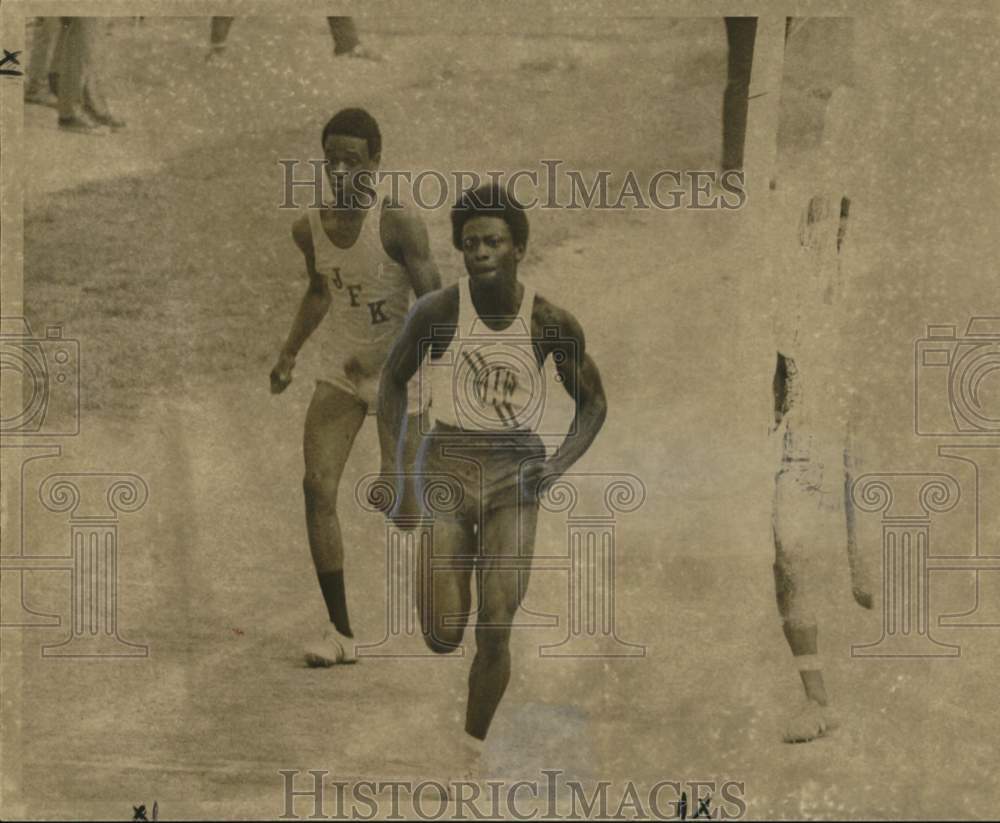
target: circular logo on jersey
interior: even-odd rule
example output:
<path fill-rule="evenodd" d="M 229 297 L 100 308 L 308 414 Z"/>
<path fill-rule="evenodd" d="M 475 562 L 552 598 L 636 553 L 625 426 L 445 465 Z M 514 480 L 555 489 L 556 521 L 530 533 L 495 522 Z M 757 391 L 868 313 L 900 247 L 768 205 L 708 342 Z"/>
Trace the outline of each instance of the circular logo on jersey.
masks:
<path fill-rule="evenodd" d="M 533 347 L 528 343 L 491 343 L 482 345 L 466 344 L 461 346 L 458 352 L 458 362 L 454 372 L 455 409 L 459 424 L 466 429 L 499 431 L 537 427 L 544 405 L 545 384 Z"/>

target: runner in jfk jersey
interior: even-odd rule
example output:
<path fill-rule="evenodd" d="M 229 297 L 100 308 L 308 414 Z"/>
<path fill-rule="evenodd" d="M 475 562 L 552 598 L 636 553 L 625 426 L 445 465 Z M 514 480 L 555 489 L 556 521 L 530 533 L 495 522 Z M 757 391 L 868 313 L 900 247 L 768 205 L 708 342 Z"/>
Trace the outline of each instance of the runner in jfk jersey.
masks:
<path fill-rule="evenodd" d="M 440 276 L 431 255 L 426 228 L 418 213 L 387 201 L 371 184 L 380 160 L 381 136 L 377 123 L 365 110 L 355 108 L 339 111 L 324 127 L 321 138 L 335 200 L 322 209 L 309 209 L 293 225 L 293 238 L 304 256 L 310 283 L 271 376 L 271 391 L 278 394 L 290 384 L 297 356 L 308 338 L 315 340 L 315 389 L 306 415 L 304 437 L 306 519 L 310 548 L 329 619 L 320 636 L 305 647 L 306 662 L 313 667 L 355 662 L 344 582 L 344 550 L 337 508 L 339 482 L 356 436 L 367 414 L 374 414 L 380 372 L 386 357 L 403 324 L 410 300 L 440 287 Z M 420 426 L 415 422 L 405 443 L 403 461 L 409 466 L 416 454 Z M 403 509 L 415 506 L 412 488 L 398 490 Z M 414 391 L 406 410 L 412 416 L 421 413 L 419 392 Z M 395 449 L 396 441 L 381 447 Z"/>
<path fill-rule="evenodd" d="M 586 451 L 604 423 L 606 403 L 598 369 L 585 350 L 584 334 L 576 319 L 518 280 L 518 265 L 524 256 L 528 237 L 528 217 L 512 195 L 496 185 L 465 192 L 452 211 L 453 245 L 463 253 L 468 276 L 453 286 L 426 295 L 416 302 L 383 370 L 379 402 L 379 423 L 385 437 L 404 444 L 410 424 L 406 421 L 407 385 L 430 349 L 424 372 L 430 375 L 435 423 L 421 445 L 416 468 L 425 505 L 432 498 L 431 487 L 442 478 L 456 485 L 458 505 L 448 512 L 432 511 L 434 573 L 427 578 L 431 552 L 424 550 L 422 571 L 431 584 L 418 594 L 424 640 L 431 650 L 444 654 L 459 648 L 471 612 L 471 567 L 476 566 L 479 608 L 476 623 L 476 650 L 471 670 L 463 743 L 475 752 L 487 733 L 510 677 L 509 643 L 512 621 L 527 588 L 537 520 L 539 495 Z M 551 354 L 565 391 L 575 400 L 575 422 L 559 448 L 549 459 L 536 430 L 542 414 L 542 367 Z M 383 473 L 390 477 L 396 470 L 392 451 L 383 451 Z"/>

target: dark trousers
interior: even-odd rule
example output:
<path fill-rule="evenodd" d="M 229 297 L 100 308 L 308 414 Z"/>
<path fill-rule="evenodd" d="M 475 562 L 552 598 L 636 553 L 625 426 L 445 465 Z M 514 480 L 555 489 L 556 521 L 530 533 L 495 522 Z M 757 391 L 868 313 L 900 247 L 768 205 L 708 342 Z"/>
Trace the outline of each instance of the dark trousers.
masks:
<path fill-rule="evenodd" d="M 751 76 L 757 19 L 752 17 L 725 17 L 725 23 L 728 46 L 727 79 L 723 103 L 723 147 L 722 170 L 742 170 L 748 107 L 748 95 Z M 785 39 L 787 43 L 793 18 L 788 17 L 785 26 Z"/>
<path fill-rule="evenodd" d="M 727 79 L 723 103 L 723 147 L 722 170 L 742 169 L 748 106 L 748 98 L 757 20 L 751 17 L 725 17 L 725 23 L 728 46 Z"/>
<path fill-rule="evenodd" d="M 68 119 L 78 116 L 81 108 L 100 117 L 108 117 L 108 105 L 100 89 L 100 81 L 95 67 L 98 36 L 103 22 L 100 18 L 78 17 L 63 17 L 59 41 L 57 45 L 59 79 L 58 83 L 59 119 Z"/>

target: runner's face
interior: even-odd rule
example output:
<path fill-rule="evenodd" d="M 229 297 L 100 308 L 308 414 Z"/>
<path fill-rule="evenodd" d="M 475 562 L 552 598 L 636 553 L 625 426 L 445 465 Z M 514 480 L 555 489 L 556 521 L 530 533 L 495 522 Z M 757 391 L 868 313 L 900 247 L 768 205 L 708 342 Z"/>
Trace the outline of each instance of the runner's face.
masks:
<path fill-rule="evenodd" d="M 524 249 L 514 245 L 508 224 L 502 218 L 493 216 L 478 216 L 470 219 L 463 225 L 462 240 L 464 260 L 467 272 L 472 279 L 484 283 L 508 277 L 516 276 L 517 265 L 523 257 Z"/>
<path fill-rule="evenodd" d="M 327 164 L 326 171 L 332 187 L 335 203 L 349 203 L 351 198 L 359 194 L 364 198 L 366 190 L 370 192 L 374 186 L 374 177 L 362 175 L 360 181 L 357 176 L 361 173 L 373 173 L 378 167 L 379 156 L 369 157 L 367 141 L 363 138 L 333 134 L 327 137 L 324 143 L 324 151 Z"/>

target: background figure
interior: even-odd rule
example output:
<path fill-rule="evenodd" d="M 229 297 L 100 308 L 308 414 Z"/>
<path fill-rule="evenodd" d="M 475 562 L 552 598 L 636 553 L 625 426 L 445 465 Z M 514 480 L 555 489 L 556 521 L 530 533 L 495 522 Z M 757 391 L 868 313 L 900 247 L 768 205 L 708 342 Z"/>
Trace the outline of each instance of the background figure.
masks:
<path fill-rule="evenodd" d="M 743 166 L 743 156 L 748 106 L 748 97 L 757 21 L 755 17 L 724 17 L 728 44 L 727 79 L 723 103 L 723 145 L 722 170 L 740 170 Z"/>
<path fill-rule="evenodd" d="M 352 17 L 327 17 L 328 23 L 334 43 L 334 56 L 351 53 L 359 47 L 360 43 Z"/>
<path fill-rule="evenodd" d="M 757 19 L 752 17 L 724 17 L 728 46 L 727 69 L 727 80 L 723 103 L 723 153 L 721 167 L 723 171 L 742 169 L 747 120 L 748 100 L 757 24 Z M 802 23 L 803 18 L 786 18 L 785 35 L 786 42 L 793 30 Z"/>
<path fill-rule="evenodd" d="M 210 48 L 206 59 L 209 60 L 220 56 L 224 53 L 228 36 L 234 17 L 212 16 L 210 26 Z"/>
<path fill-rule="evenodd" d="M 360 42 L 352 17 L 326 17 L 334 41 L 334 56 L 348 56 L 374 60 L 384 59 L 379 54 L 363 46 Z M 215 16 L 211 18 L 210 39 L 210 48 L 205 60 L 210 61 L 224 54 L 229 33 L 234 17 L 223 17 Z"/>
<path fill-rule="evenodd" d="M 97 133 L 105 126 L 115 129 L 124 128 L 125 122 L 113 116 L 100 89 L 100 83 L 96 66 L 96 39 L 102 22 L 97 18 L 77 17 L 64 17 L 61 22 L 63 26 L 57 50 L 60 56 L 58 91 L 59 126 L 63 129 L 80 133 Z"/>
<path fill-rule="evenodd" d="M 60 57 L 60 51 L 57 45 L 60 39 L 61 17 L 38 17 L 34 29 L 26 73 L 25 92 L 25 102 L 30 104 L 47 105 L 53 107 L 57 106 L 57 69 Z"/>
<path fill-rule="evenodd" d="M 873 606 L 872 585 L 855 540 L 851 493 L 857 457 L 850 437 L 855 403 L 846 353 L 847 301 L 854 264 L 854 233 L 850 229 L 855 188 L 852 136 L 859 118 L 853 73 L 853 21 L 841 17 L 787 20 L 777 139 L 778 153 L 777 189 L 769 194 L 776 280 L 770 287 L 781 297 L 775 302 L 776 366 L 774 377 L 774 417 L 782 448 L 773 501 L 774 573 L 775 591 L 782 628 L 802 683 L 805 701 L 787 720 L 784 735 L 786 742 L 803 742 L 825 735 L 838 724 L 824 681 L 824 664 L 819 645 L 818 596 L 831 585 L 825 559 L 832 550 L 849 561 L 853 599 L 865 609 Z"/>

